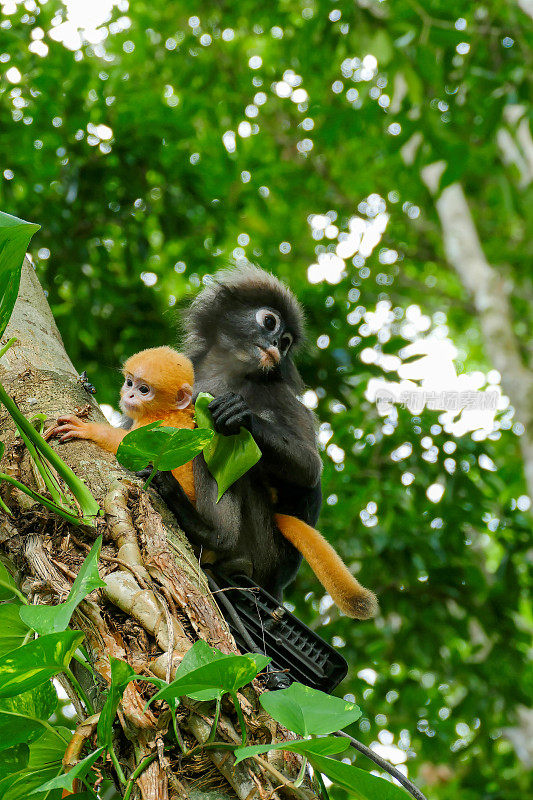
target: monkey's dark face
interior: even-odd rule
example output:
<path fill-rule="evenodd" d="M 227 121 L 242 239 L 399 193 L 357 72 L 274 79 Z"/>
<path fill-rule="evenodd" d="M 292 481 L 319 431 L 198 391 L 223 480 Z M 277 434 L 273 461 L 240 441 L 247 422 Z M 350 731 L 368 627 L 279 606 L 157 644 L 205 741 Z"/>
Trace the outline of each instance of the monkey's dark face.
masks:
<path fill-rule="evenodd" d="M 265 373 L 274 372 L 282 368 L 285 361 L 289 356 L 294 337 L 285 322 L 280 312 L 271 307 L 245 307 L 237 311 L 233 309 L 231 315 L 227 316 L 221 331 L 220 343 L 227 349 L 231 349 L 233 355 L 241 365 L 244 373 L 260 372 Z"/>
<path fill-rule="evenodd" d="M 256 310 L 255 316 L 257 339 L 256 345 L 259 350 L 259 361 L 262 369 L 269 369 L 277 366 L 289 353 L 293 340 L 293 335 L 286 327 L 284 321 L 279 312 L 267 307 Z"/>

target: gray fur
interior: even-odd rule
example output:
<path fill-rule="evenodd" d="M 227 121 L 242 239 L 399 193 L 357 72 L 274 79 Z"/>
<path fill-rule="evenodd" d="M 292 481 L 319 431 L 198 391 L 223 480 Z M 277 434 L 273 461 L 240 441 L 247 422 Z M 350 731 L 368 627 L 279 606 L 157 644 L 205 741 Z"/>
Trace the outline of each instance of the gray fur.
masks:
<path fill-rule="evenodd" d="M 214 283 L 201 291 L 186 315 L 187 349 L 195 370 L 195 393 L 208 392 L 218 399 L 232 393 L 241 396 L 252 415 L 254 433 L 263 454 L 259 464 L 237 481 L 216 504 L 216 485 L 201 456 L 195 459 L 196 510 L 217 534 L 212 546 L 220 552 L 220 569 L 231 572 L 233 562 L 244 559 L 249 565 L 248 573 L 263 587 L 280 597 L 284 586 L 294 578 L 302 557 L 277 529 L 273 519 L 272 486 L 293 487 L 296 494 L 318 489 L 322 464 L 316 447 L 313 415 L 296 397 L 303 384 L 291 358 L 292 348 L 304 339 L 303 312 L 294 295 L 275 277 L 255 266 L 219 273 Z M 262 307 L 275 309 L 281 315 L 285 328 L 294 338 L 294 345 L 275 370 L 263 371 L 258 367 L 255 310 Z"/>

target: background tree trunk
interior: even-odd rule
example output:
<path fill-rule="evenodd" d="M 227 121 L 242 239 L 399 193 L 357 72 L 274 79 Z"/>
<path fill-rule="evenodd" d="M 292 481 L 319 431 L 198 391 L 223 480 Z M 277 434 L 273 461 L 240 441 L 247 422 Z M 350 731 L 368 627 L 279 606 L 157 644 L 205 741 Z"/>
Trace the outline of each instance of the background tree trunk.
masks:
<path fill-rule="evenodd" d="M 423 180 L 435 198 L 435 204 L 441 225 L 444 249 L 449 264 L 453 267 L 467 292 L 472 297 L 479 321 L 487 355 L 501 375 L 503 387 L 516 411 L 516 417 L 525 427 L 520 443 L 524 464 L 524 472 L 529 495 L 533 498 L 533 407 L 531 401 L 533 386 L 533 375 L 523 358 L 513 328 L 513 315 L 509 299 L 510 289 L 509 283 L 486 259 L 464 191 L 459 183 L 453 183 L 438 194 L 438 185 L 445 166 L 444 162 L 437 162 L 423 169 Z"/>
<path fill-rule="evenodd" d="M 106 453 L 90 442 L 75 440 L 66 444 L 51 442 L 67 463 L 82 477 L 103 508 L 106 516 L 97 522 L 104 539 L 99 572 L 108 584 L 107 589 L 92 593 L 74 615 L 73 624 L 83 630 L 100 682 L 87 687 L 98 709 L 110 677 L 109 655 L 128 661 L 138 673 L 169 676 L 196 638 L 201 638 L 225 652 L 238 652 L 189 543 L 155 493 L 141 494 L 138 484 Z M 121 763 L 130 771 L 148 754 L 160 755 L 138 779 L 138 797 L 148 800 L 172 798 L 279 797 L 275 787 L 290 781 L 278 771 L 279 767 L 294 778 L 299 767 L 295 755 L 275 756 L 263 765 L 248 761 L 234 769 L 232 757 L 211 752 L 183 765 L 163 755 L 163 737 L 169 725 L 168 715 L 161 707 L 144 713 L 147 685 L 129 683 L 119 713 L 123 734 L 117 744 Z M 98 406 L 82 385 L 65 350 L 43 291 L 28 260 L 23 267 L 19 297 L 3 340 L 16 336 L 19 341 L 0 360 L 0 380 L 27 417 L 43 411 L 50 426 L 60 413 L 87 411 L 92 419 L 104 421 Z M 53 603 L 63 600 L 95 537 L 95 532 L 73 527 L 10 487 L 3 486 L 2 495 L 15 514 L 14 520 L 0 517 L 0 546 L 18 570 L 22 588 L 32 602 Z M 27 454 L 21 446 L 11 417 L 1 408 L 0 436 L 6 448 L 2 469 L 18 475 L 31 486 L 35 481 Z M 213 707 L 189 701 L 179 709 L 179 727 L 188 744 L 206 741 Z M 262 741 L 284 736 L 282 730 L 260 710 L 257 691 L 245 689 L 242 706 L 250 730 L 261 733 Z M 236 737 L 232 712 L 229 707 L 219 730 L 228 742 Z M 315 798 L 309 790 L 283 786 L 283 796 Z"/>

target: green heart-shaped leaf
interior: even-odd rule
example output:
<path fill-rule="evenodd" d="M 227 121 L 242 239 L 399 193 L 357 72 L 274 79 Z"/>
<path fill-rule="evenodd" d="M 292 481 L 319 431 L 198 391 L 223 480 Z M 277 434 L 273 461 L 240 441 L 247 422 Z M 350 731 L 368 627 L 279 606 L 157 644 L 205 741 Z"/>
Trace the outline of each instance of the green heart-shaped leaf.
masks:
<path fill-rule="evenodd" d="M 381 778 L 352 765 L 315 754 L 311 754 L 309 760 L 313 768 L 324 774 L 337 785 L 347 790 L 351 796 L 360 800 L 406 800 L 409 796 L 404 790 L 388 780 Z"/>
<path fill-rule="evenodd" d="M 20 619 L 20 611 L 23 606 L 18 603 L 5 603 L 0 605 L 0 657 L 21 646 L 29 630 L 28 626 Z"/>
<path fill-rule="evenodd" d="M 74 611 L 81 601 L 96 588 L 102 588 L 106 586 L 105 582 L 100 579 L 97 567 L 102 541 L 101 535 L 96 541 L 85 559 L 73 584 L 66 601 L 55 606 L 42 605 L 38 606 L 32 605 L 20 607 L 20 617 L 29 627 L 41 634 L 60 632 L 66 630 Z"/>
<path fill-rule="evenodd" d="M 26 644 L 0 658 L 0 697 L 11 697 L 32 689 L 48 680 L 55 675 L 67 669 L 74 652 L 84 639 L 84 634 L 79 631 L 69 631 L 43 636 Z"/>
<path fill-rule="evenodd" d="M 13 746 L 9 746 L 9 748 L 3 749 L 0 760 L 0 783 L 5 777 L 21 771 L 26 767 L 29 761 L 30 750 L 28 745 L 24 743 L 20 743 Z"/>
<path fill-rule="evenodd" d="M 155 469 L 164 470 L 172 470 L 187 463 L 200 453 L 213 437 L 213 432 L 203 429 L 178 429 L 161 425 L 163 421 L 158 421 L 129 432 L 123 439 L 117 451 L 117 460 L 129 470 L 136 471 L 146 467 L 147 463 L 152 463 Z"/>
<path fill-rule="evenodd" d="M 7 326 L 13 310 L 18 294 L 22 264 L 29 243 L 34 233 L 39 230 L 40 225 L 28 222 L 0 211 L 0 337 L 2 336 Z"/>
<path fill-rule="evenodd" d="M 34 789 L 30 794 L 35 794 L 39 792 L 51 791 L 55 789 L 65 789 L 69 791 L 73 790 L 73 784 L 76 779 L 83 779 L 86 775 L 92 766 L 105 749 L 104 747 L 99 747 L 78 763 L 67 773 L 57 776 L 47 781 Z"/>
<path fill-rule="evenodd" d="M 0 699 L 0 751 L 22 742 L 29 744 L 34 741 L 45 733 L 45 723 L 57 707 L 58 698 L 51 682 L 47 682 L 28 691 L 13 697 Z"/>
<path fill-rule="evenodd" d="M 12 586 L 16 591 L 17 587 L 15 581 L 3 563 L 0 561 L 0 602 L 15 596 L 16 592 L 11 590 Z"/>
<path fill-rule="evenodd" d="M 221 651 L 208 645 L 205 641 L 200 639 L 186 652 L 175 674 L 175 679 L 179 679 L 196 669 L 207 664 L 209 664 L 226 657 Z M 193 699 L 201 701 L 206 701 L 214 699 L 219 695 L 219 690 L 206 690 L 188 695 Z"/>
<path fill-rule="evenodd" d="M 238 435 L 224 436 L 215 432 L 211 414 L 208 409 L 208 405 L 215 398 L 207 393 L 200 393 L 195 403 L 195 418 L 199 429 L 208 429 L 214 431 L 214 436 L 204 450 L 204 457 L 209 471 L 216 481 L 218 489 L 217 503 L 226 490 L 256 464 L 261 459 L 261 451 L 249 431 L 242 427 Z"/>
<path fill-rule="evenodd" d="M 281 690 L 263 693 L 260 697 L 261 705 L 271 716 L 287 728 L 302 736 L 331 733 L 342 728 L 358 719 L 361 715 L 361 711 L 357 705 L 306 686 L 295 681 L 289 688 Z"/>
<path fill-rule="evenodd" d="M 62 759 L 68 743 L 72 736 L 72 732 L 65 728 L 58 727 L 48 731 L 37 741 L 30 746 L 29 761 L 25 768 L 0 780 L 0 797 L 4 800 L 26 800 L 31 793 L 45 781 L 50 780 L 62 773 Z M 36 796 L 34 800 L 61 800 L 63 790 L 59 789 L 48 793 L 43 792 Z"/>
<path fill-rule="evenodd" d="M 224 655 L 212 662 L 199 667 L 176 679 L 166 687 L 161 690 L 150 700 L 174 698 L 186 695 L 196 697 L 197 693 L 201 692 L 205 693 L 202 700 L 216 699 L 226 693 L 234 693 L 252 680 L 271 661 L 269 657 L 254 653 L 242 655 Z"/>
<path fill-rule="evenodd" d="M 236 764 L 248 757 L 260 754 L 274 750 L 286 750 L 306 756 L 309 758 L 315 754 L 326 756 L 339 754 L 344 752 L 349 746 L 347 740 L 339 737 L 325 737 L 323 738 L 299 740 L 262 745 L 258 745 L 239 747 L 234 751 L 236 758 Z"/>

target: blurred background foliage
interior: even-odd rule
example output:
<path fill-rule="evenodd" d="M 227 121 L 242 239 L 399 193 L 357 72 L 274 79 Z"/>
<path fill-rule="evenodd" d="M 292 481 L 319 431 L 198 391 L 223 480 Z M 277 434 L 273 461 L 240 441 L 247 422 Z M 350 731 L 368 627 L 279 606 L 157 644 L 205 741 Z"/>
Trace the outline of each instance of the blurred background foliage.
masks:
<path fill-rule="evenodd" d="M 527 788 L 527 731 L 517 726 L 517 709 L 529 707 L 532 672 L 527 660 L 533 618 L 527 600 L 531 520 L 518 443 L 524 429 L 500 387 L 500 377 L 486 357 L 473 304 L 446 259 L 438 215 L 419 171 L 440 158 L 447 162 L 440 188 L 460 179 L 488 260 L 510 285 L 514 334 L 525 360 L 532 358 L 531 195 L 532 164 L 528 123 L 531 67 L 531 10 L 525 2 L 322 0 L 229 3 L 133 2 L 0 1 L 1 209 L 42 225 L 31 252 L 71 358 L 98 388 L 98 401 L 116 405 L 121 360 L 142 347 L 178 342 L 179 309 L 195 294 L 204 276 L 234 260 L 251 259 L 288 281 L 303 302 L 308 315 L 309 345 L 300 363 L 307 384 L 306 403 L 316 409 L 324 466 L 324 506 L 320 526 L 365 583 L 379 594 L 382 612 L 376 622 L 354 623 L 331 609 L 306 565 L 287 596 L 301 618 L 340 648 L 351 669 L 339 693 L 355 696 L 365 712 L 352 733 L 404 768 L 435 800 L 524 798 Z M 498 391 L 498 411 L 468 419 L 463 413 L 375 407 L 375 382 L 410 377 L 411 385 Z"/>

